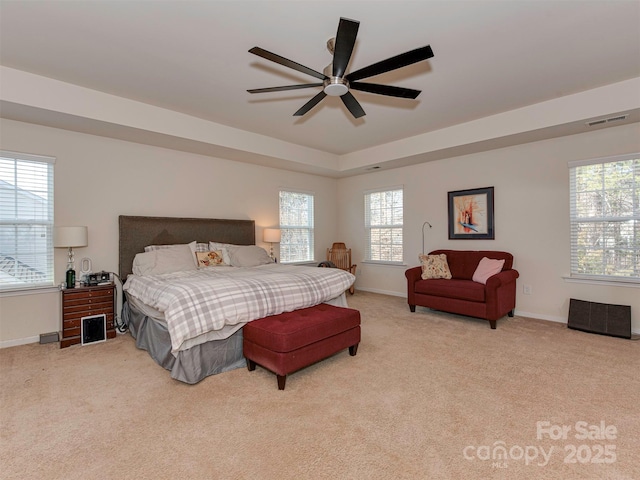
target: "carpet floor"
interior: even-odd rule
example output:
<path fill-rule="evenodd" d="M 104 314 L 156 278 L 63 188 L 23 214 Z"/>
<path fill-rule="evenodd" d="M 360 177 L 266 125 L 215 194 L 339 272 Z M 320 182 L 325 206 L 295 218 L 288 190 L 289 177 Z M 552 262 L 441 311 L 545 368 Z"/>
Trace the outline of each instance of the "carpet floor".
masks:
<path fill-rule="evenodd" d="M 244 368 L 209 377 L 194 386 L 175 381 L 125 334 L 103 343 L 59 349 L 57 344 L 33 344 L 0 349 L 0 479 L 483 479 L 640 479 L 640 342 L 571 331 L 566 325 L 518 317 L 499 319 L 497 330 L 490 330 L 488 322 L 419 308 L 411 314 L 404 298 L 357 291 L 347 301 L 362 313 L 362 339 L 355 358 L 344 351 L 287 377 L 286 391 L 278 391 L 275 375 L 259 367 L 253 373 Z"/>

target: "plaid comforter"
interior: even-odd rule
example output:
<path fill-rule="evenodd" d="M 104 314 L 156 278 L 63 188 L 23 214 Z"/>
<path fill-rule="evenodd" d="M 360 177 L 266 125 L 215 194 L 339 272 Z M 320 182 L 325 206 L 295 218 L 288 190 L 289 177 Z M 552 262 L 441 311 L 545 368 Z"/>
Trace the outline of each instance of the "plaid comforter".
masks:
<path fill-rule="evenodd" d="M 172 353 L 177 354 L 183 342 L 213 330 L 218 330 L 227 325 L 235 325 L 272 315 L 316 305 L 337 297 L 350 287 L 356 277 L 340 269 L 270 264 L 249 268 L 223 267 L 212 267 L 190 272 L 180 272 L 151 276 L 129 275 L 123 288 L 128 293 L 148 305 L 164 313 L 172 343 Z"/>

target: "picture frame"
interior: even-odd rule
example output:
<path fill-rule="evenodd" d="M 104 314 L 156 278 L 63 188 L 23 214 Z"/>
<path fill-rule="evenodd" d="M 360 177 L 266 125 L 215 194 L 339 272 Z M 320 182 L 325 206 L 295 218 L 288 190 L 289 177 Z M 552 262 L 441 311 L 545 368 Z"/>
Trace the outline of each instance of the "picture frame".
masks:
<path fill-rule="evenodd" d="M 494 212 L 494 187 L 481 188 L 453 191 L 448 192 L 448 225 L 449 239 L 495 239 Z"/>

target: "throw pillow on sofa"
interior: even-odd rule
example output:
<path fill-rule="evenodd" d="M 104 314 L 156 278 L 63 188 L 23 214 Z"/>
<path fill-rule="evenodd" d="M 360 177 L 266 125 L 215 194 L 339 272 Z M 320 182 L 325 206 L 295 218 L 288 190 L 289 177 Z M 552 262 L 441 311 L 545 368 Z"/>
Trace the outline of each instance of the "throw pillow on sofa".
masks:
<path fill-rule="evenodd" d="M 500 272 L 504 266 L 505 260 L 490 259 L 484 256 L 479 263 L 473 275 L 472 280 L 482 284 L 486 284 L 488 278 Z"/>
<path fill-rule="evenodd" d="M 451 279 L 452 277 L 445 254 L 433 255 L 426 255 L 422 254 L 418 256 L 422 266 L 422 270 L 421 279 Z"/>

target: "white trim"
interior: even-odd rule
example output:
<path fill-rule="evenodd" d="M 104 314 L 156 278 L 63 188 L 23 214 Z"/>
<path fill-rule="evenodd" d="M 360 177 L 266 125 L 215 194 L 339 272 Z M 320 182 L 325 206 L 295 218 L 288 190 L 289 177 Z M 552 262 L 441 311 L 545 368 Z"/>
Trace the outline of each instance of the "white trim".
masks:
<path fill-rule="evenodd" d="M 44 294 L 53 293 L 58 291 L 61 289 L 57 286 L 47 286 L 45 287 L 37 287 L 31 288 L 0 290 L 0 298 L 5 297 L 21 296 L 25 295 Z"/>
<path fill-rule="evenodd" d="M 359 291 L 374 293 L 392 296 L 399 297 L 405 297 L 406 299 L 406 293 L 402 293 L 377 289 L 365 288 L 360 288 L 356 287 L 356 292 Z"/>
<path fill-rule="evenodd" d="M 620 161 L 624 161 L 629 160 L 636 159 L 640 157 L 640 153 L 631 153 L 629 154 L 619 155 L 615 156 L 607 157 L 594 158 L 582 160 L 577 160 L 568 162 L 568 168 L 591 165 L 609 163 Z"/>
<path fill-rule="evenodd" d="M 557 323 L 568 324 L 568 319 L 563 317 L 551 316 L 521 311 L 515 308 L 514 315 L 521 317 L 529 318 L 539 320 L 551 321 Z M 640 330 L 632 330 L 632 334 L 640 334 Z"/>
<path fill-rule="evenodd" d="M 389 191 L 400 190 L 404 190 L 404 184 L 400 184 L 400 185 L 391 186 L 375 188 L 375 189 L 364 190 L 363 193 L 365 195 L 373 193 L 376 193 Z"/>
<path fill-rule="evenodd" d="M 34 161 L 44 163 L 55 164 L 56 160 L 56 157 L 47 156 L 32 154 L 28 154 L 19 152 L 15 152 L 4 150 L 0 150 L 0 156 L 4 158 L 24 160 L 27 161 Z"/>
<path fill-rule="evenodd" d="M 407 263 L 401 262 L 382 261 L 372 260 L 362 260 L 361 262 L 362 264 L 375 265 L 390 266 L 403 267 L 407 267 L 408 265 Z"/>
<path fill-rule="evenodd" d="M 518 309 L 514 309 L 514 315 L 517 316 L 529 318 L 554 322 L 559 323 L 567 324 L 568 322 L 567 318 L 564 317 L 547 315 L 535 313 L 522 311 Z"/>
<path fill-rule="evenodd" d="M 620 277 L 603 278 L 601 277 L 588 277 L 566 276 L 562 276 L 563 280 L 570 283 L 582 283 L 596 285 L 611 286 L 635 288 L 640 288 L 640 279 L 630 278 L 628 280 L 619 279 Z"/>
<path fill-rule="evenodd" d="M 38 343 L 40 338 L 38 335 L 33 337 L 29 337 L 18 339 L 8 340 L 4 341 L 0 341 L 0 349 L 29 344 Z"/>
<path fill-rule="evenodd" d="M 279 187 L 279 193 L 284 191 L 285 192 L 296 193 L 300 193 L 314 196 L 315 195 L 315 191 L 310 190 L 306 190 L 298 188 Z"/>

